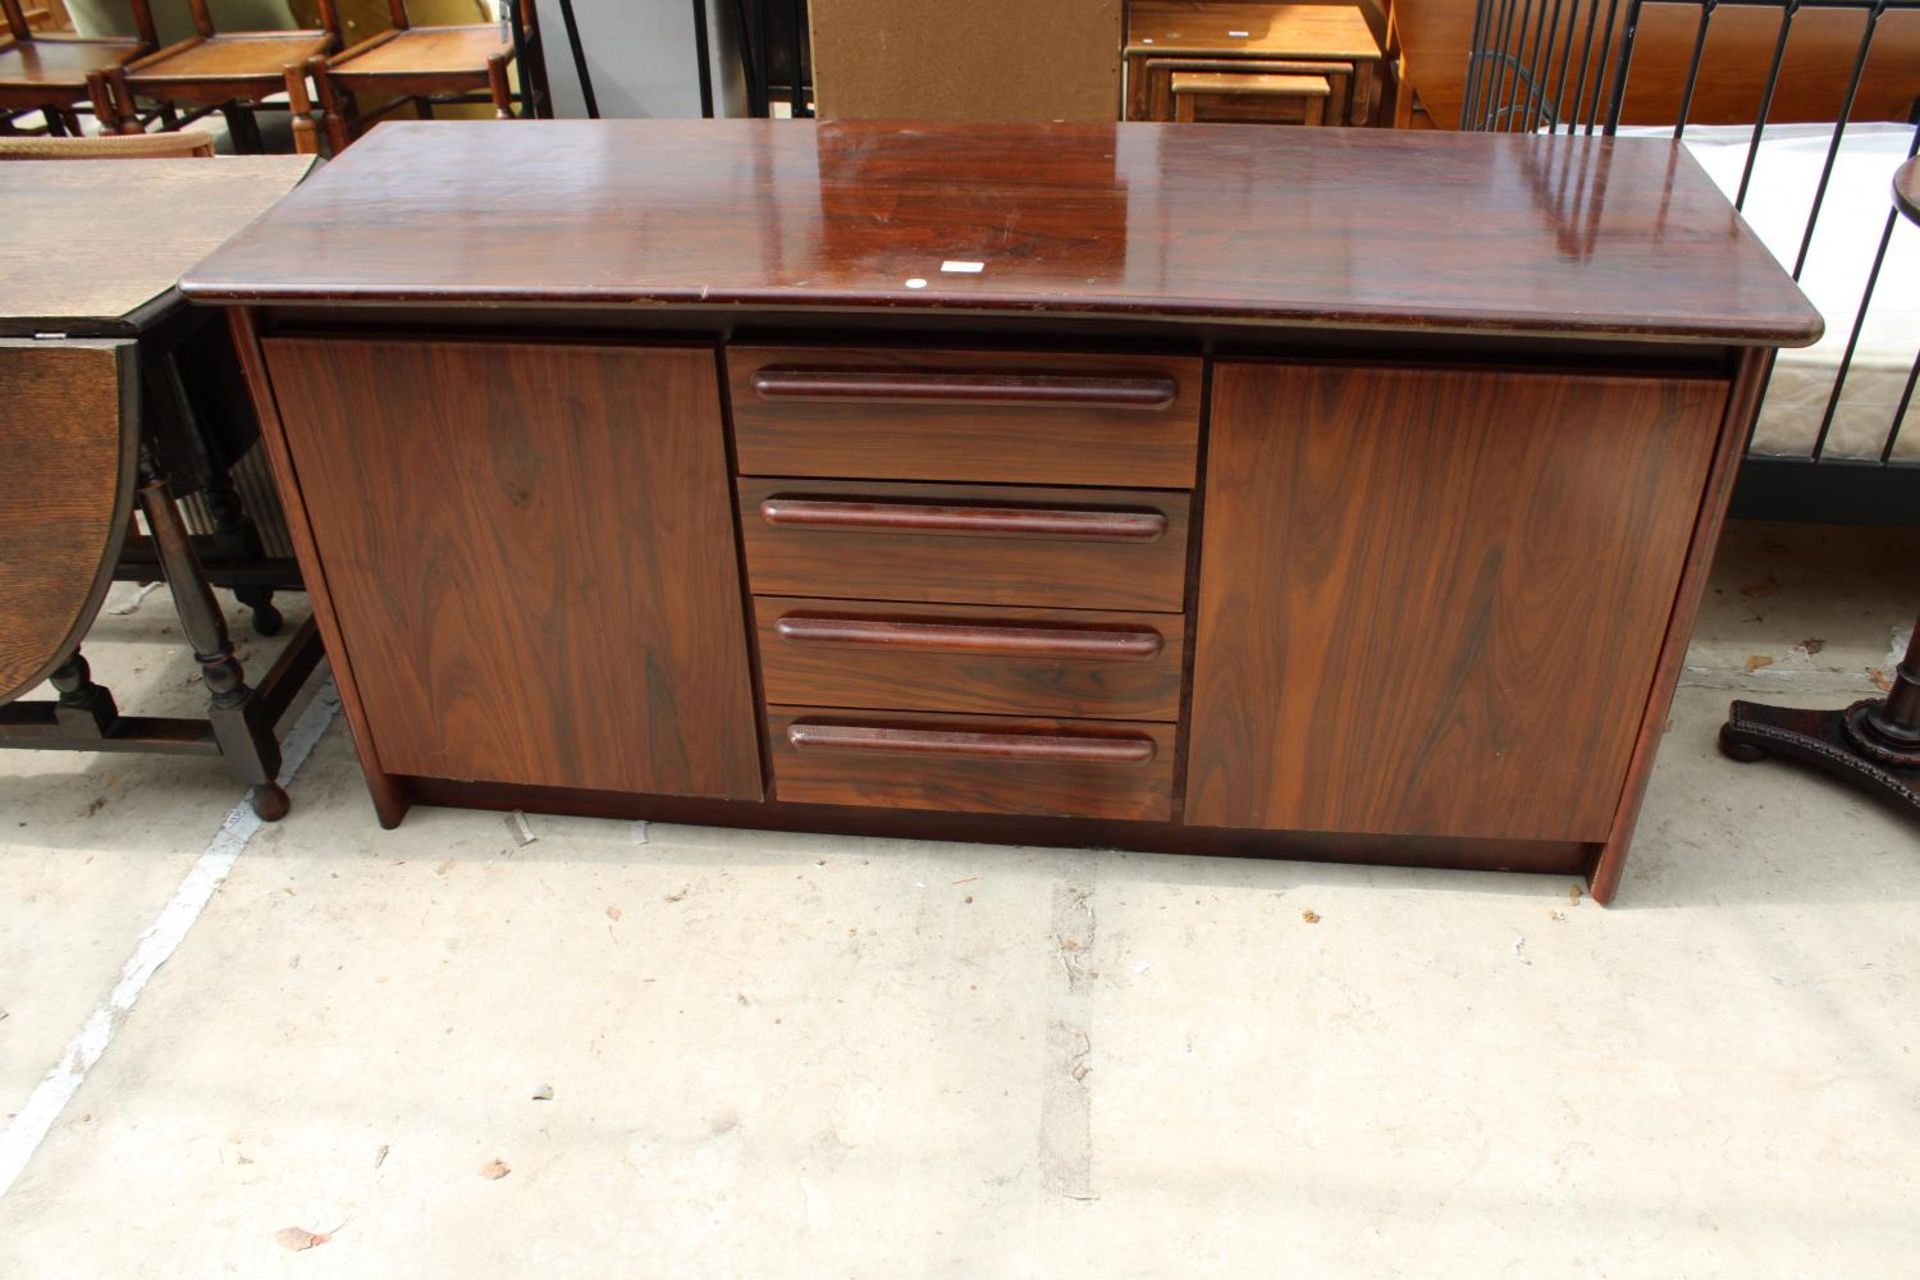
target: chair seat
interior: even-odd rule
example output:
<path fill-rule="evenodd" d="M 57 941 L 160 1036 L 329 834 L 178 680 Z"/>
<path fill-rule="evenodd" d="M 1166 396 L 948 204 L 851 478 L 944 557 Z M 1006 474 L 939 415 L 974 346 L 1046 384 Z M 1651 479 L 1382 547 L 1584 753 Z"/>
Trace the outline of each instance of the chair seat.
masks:
<path fill-rule="evenodd" d="M 368 76 L 428 76 L 445 73 L 484 73 L 488 58 L 512 52 L 512 44 L 497 23 L 459 26 L 419 28 L 402 31 L 364 51 L 348 50 L 328 65 L 335 77 Z"/>
<path fill-rule="evenodd" d="M 217 35 L 201 39 L 179 49 L 158 53 L 128 71 L 128 81 L 137 91 L 152 86 L 196 81 L 223 82 L 253 78 L 278 84 L 283 81 L 285 68 L 325 52 L 330 38 L 321 31 L 289 31 Z"/>
<path fill-rule="evenodd" d="M 88 75 L 124 64 L 137 55 L 142 47 L 136 39 L 71 39 L 38 38 L 0 49 L 0 87 L 42 86 L 83 93 Z"/>

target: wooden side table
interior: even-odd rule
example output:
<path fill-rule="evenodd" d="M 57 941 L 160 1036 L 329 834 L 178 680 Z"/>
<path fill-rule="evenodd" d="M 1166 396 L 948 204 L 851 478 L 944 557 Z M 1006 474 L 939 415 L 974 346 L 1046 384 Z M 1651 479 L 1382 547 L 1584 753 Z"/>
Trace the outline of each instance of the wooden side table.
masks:
<path fill-rule="evenodd" d="M 9 480 L 0 490 L 0 747 L 219 755 L 251 790 L 251 802 L 263 820 L 287 813 L 274 726 L 322 655 L 317 630 L 309 619 L 265 674 L 252 681 L 238 661 L 202 555 L 226 545 L 250 544 L 253 562 L 231 584 L 263 634 L 279 629 L 270 588 L 298 585 L 298 577 L 260 562 L 258 539 L 225 472 L 237 423 L 208 420 L 246 411 L 219 393 L 221 379 L 239 380 L 222 318 L 187 307 L 175 286 L 179 273 L 286 194 L 315 163 L 305 156 L 0 164 L 0 223 L 13 231 L 0 251 L 0 469 Z M 210 698 L 206 719 L 126 715 L 92 676 L 80 647 L 112 579 L 124 576 L 165 579 Z M 72 254 L 71 228 L 95 222 L 148 228 L 145 239 L 121 253 Z M 206 540 L 189 536 L 174 500 L 189 489 L 204 494 L 218 530 Z M 20 699 L 48 678 L 60 694 L 56 700 Z M 129 531 L 136 504 L 149 534 Z"/>
<path fill-rule="evenodd" d="M 1919 621 L 1886 697 L 1859 701 L 1840 711 L 1806 710 L 1734 701 L 1719 738 L 1722 751 L 1735 760 L 1751 763 L 1772 754 L 1816 768 L 1920 814 L 1920 625 Z M 1897 171 L 1892 188 L 1895 205 L 1902 215 L 1920 226 L 1920 160 L 1910 159 Z"/>
<path fill-rule="evenodd" d="M 1273 123 L 1318 126 L 1324 123 L 1330 88 L 1327 76 L 1305 75 L 1186 72 L 1173 74 L 1171 86 L 1175 104 L 1176 122 L 1224 122 Z"/>
<path fill-rule="evenodd" d="M 1187 72 L 1240 70 L 1238 62 L 1292 62 L 1288 67 L 1244 68 L 1248 71 L 1322 75 L 1333 78 L 1336 98 L 1327 109 L 1327 123 L 1366 125 L 1372 116 L 1372 86 L 1383 54 L 1360 7 L 1343 4 L 1266 3 L 1196 3 L 1191 0 L 1136 0 L 1128 9 L 1126 120 L 1172 120 L 1175 114 L 1170 76 Z"/>

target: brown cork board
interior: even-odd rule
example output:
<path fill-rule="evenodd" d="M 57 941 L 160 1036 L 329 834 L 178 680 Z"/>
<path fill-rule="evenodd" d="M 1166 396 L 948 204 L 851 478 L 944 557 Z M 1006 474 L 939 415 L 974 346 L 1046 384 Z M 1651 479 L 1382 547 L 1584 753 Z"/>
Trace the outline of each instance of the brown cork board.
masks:
<path fill-rule="evenodd" d="M 1123 0 L 969 0 L 961 4 L 930 4 L 923 0 L 812 0 L 811 15 L 816 107 L 821 118 L 976 122 L 1113 121 L 1119 117 Z"/>

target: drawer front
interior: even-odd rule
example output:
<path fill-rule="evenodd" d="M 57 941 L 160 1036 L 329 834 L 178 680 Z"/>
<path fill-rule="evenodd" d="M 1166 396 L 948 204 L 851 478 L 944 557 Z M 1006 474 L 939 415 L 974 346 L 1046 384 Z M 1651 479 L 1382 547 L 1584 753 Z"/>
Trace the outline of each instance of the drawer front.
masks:
<path fill-rule="evenodd" d="M 1175 721 L 1179 713 L 1184 647 L 1184 619 L 1179 615 L 1089 612 L 970 606 L 855 604 L 831 600 L 761 597 L 755 603 L 765 699 L 782 704 L 1130 720 Z"/>
<path fill-rule="evenodd" d="M 739 481 L 740 512 L 751 587 L 755 594 L 1165 612 L 1179 612 L 1184 605 L 1189 496 L 1167 492 L 893 484 L 850 481 L 781 481 L 755 477 Z"/>
<path fill-rule="evenodd" d="M 1203 366 L 1199 358 L 734 347 L 727 354 L 739 472 L 750 475 L 1189 488 L 1195 483 Z"/>
<path fill-rule="evenodd" d="M 983 716 L 907 714 L 774 706 L 768 708 L 769 744 L 777 798 L 782 801 L 956 811 L 1163 821 L 1171 818 L 1175 731 L 1171 725 Z"/>

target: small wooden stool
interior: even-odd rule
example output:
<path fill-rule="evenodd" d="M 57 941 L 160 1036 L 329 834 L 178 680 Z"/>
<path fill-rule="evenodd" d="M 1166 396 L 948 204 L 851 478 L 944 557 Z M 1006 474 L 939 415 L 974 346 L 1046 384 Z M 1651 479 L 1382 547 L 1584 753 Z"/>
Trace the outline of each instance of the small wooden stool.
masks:
<path fill-rule="evenodd" d="M 1234 72 L 1180 72 L 1171 77 L 1176 122 L 1230 122 L 1323 125 L 1331 89 L 1326 76 L 1286 74 L 1250 74 Z"/>

